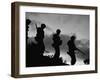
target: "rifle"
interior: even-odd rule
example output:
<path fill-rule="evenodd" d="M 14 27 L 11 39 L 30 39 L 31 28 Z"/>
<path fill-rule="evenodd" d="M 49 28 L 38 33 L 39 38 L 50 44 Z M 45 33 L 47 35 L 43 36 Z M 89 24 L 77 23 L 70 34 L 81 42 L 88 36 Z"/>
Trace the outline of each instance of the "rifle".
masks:
<path fill-rule="evenodd" d="M 84 52 L 77 48 L 77 50 L 83 54 L 84 55 L 86 55 Z"/>
<path fill-rule="evenodd" d="M 83 54 L 84 55 L 86 55 L 84 52 L 77 48 L 76 50 L 77 50 Z M 66 52 L 70 55 L 72 53 L 68 52 Z"/>

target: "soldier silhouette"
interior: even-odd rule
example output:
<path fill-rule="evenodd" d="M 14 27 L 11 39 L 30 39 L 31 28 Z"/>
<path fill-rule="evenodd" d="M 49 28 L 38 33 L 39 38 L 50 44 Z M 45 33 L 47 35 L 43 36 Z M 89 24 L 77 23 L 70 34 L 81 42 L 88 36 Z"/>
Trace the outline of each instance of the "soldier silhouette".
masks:
<path fill-rule="evenodd" d="M 44 39 L 44 30 L 46 27 L 46 25 L 45 24 L 41 24 L 41 27 L 37 27 L 37 25 L 35 23 L 37 32 L 35 39 L 37 42 L 38 48 L 40 55 L 44 55 L 43 54 L 45 50 L 45 47 L 43 39 Z"/>
<path fill-rule="evenodd" d="M 30 44 L 28 42 L 28 36 L 29 26 L 31 22 L 31 20 L 30 19 L 26 19 L 26 66 L 28 66 L 32 64 L 31 61 L 33 58 L 32 54 L 30 53 L 32 52 L 31 49 L 32 49 Z"/>
<path fill-rule="evenodd" d="M 57 29 L 55 34 L 53 36 L 53 42 L 52 46 L 54 47 L 55 51 L 54 59 L 55 58 L 59 58 L 60 54 L 60 48 L 59 48 L 62 43 L 62 39 L 61 41 L 59 34 L 60 36 L 61 30 L 59 29 Z"/>
<path fill-rule="evenodd" d="M 26 39 L 28 39 L 28 37 L 29 25 L 31 22 L 31 20 L 30 19 L 26 19 Z"/>
<path fill-rule="evenodd" d="M 71 59 L 71 65 L 74 65 L 76 62 L 75 50 L 77 50 L 77 48 L 75 44 L 75 41 L 76 37 L 75 36 L 71 36 L 71 37 L 67 44 L 69 49 L 69 52 L 66 52 L 70 55 Z"/>

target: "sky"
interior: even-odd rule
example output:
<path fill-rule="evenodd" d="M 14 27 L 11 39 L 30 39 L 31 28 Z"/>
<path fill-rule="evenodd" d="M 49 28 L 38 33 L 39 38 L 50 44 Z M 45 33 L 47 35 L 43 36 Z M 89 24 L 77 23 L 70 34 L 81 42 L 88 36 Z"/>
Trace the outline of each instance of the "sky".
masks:
<path fill-rule="evenodd" d="M 62 14 L 46 13 L 36 13 L 26 12 L 26 19 L 30 19 L 32 21 L 30 25 L 29 32 L 28 36 L 30 37 L 34 37 L 36 33 L 36 30 L 35 25 L 36 23 L 39 28 L 42 22 L 43 23 L 47 25 L 47 29 L 45 30 L 45 34 L 49 34 L 47 35 L 54 33 L 57 29 L 61 29 L 61 34 L 67 35 L 71 35 L 75 34 L 79 40 L 81 39 L 85 39 L 89 40 L 89 15 L 83 15 L 67 14 Z"/>

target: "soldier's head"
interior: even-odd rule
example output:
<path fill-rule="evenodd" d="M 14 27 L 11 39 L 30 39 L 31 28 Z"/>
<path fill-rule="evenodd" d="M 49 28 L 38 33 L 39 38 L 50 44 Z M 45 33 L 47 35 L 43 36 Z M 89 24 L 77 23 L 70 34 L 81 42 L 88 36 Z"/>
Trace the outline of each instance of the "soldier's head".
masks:
<path fill-rule="evenodd" d="M 41 28 L 43 29 L 47 27 L 46 26 L 45 24 L 41 24 Z"/>
<path fill-rule="evenodd" d="M 73 35 L 72 37 L 71 35 L 71 40 L 73 40 L 73 42 L 76 38 L 77 37 Z"/>
<path fill-rule="evenodd" d="M 31 22 L 31 20 L 30 19 L 26 19 L 26 25 L 28 26 Z"/>
<path fill-rule="evenodd" d="M 61 31 L 60 29 L 57 29 L 56 32 L 58 35 L 62 32 Z"/>

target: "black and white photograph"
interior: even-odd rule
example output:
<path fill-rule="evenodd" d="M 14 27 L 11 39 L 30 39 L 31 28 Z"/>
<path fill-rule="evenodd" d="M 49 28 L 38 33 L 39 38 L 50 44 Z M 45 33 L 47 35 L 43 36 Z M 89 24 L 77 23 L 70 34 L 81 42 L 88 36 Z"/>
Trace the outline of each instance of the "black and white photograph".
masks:
<path fill-rule="evenodd" d="M 19 77 L 30 77 L 47 76 L 76 74 L 95 73 L 97 73 L 97 7 L 89 6 L 68 5 L 47 4 L 37 3 L 23 3 L 16 2 L 12 4 L 12 76 Z"/>
<path fill-rule="evenodd" d="M 89 36 L 90 36 L 89 25 L 89 15 L 81 15 L 67 14 L 63 14 L 45 13 L 37 13 L 27 12 L 25 13 L 26 19 L 26 67 L 44 66 L 56 66 L 65 65 L 69 66 L 78 65 L 88 65 L 90 61 L 89 50 L 90 52 L 90 44 L 89 46 L 90 41 Z"/>

